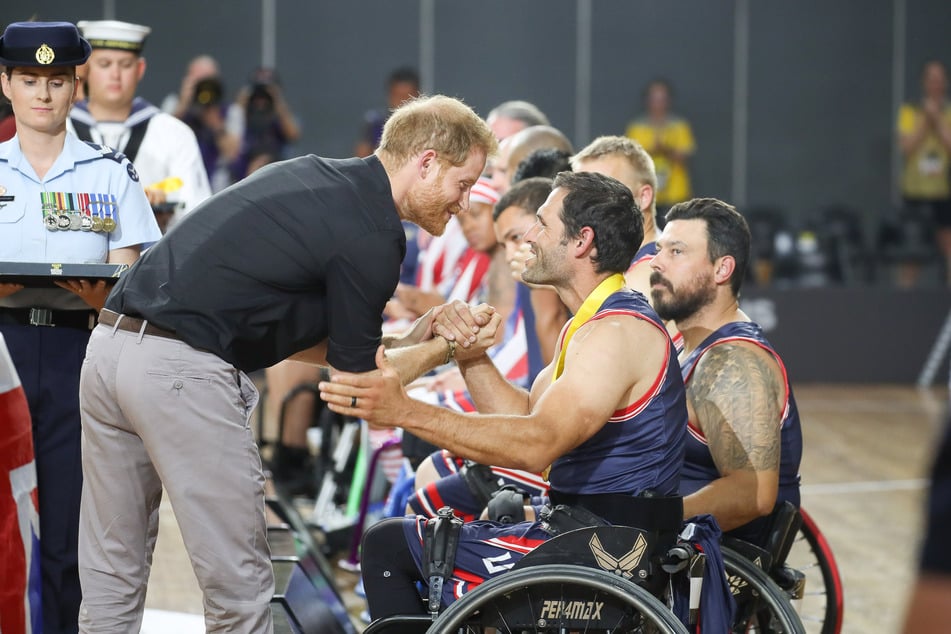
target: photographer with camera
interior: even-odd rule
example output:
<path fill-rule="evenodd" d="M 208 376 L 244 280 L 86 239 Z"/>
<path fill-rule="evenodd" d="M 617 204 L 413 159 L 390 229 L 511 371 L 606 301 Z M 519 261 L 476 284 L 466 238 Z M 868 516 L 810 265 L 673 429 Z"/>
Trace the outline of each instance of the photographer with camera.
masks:
<path fill-rule="evenodd" d="M 232 183 L 229 166 L 238 156 L 241 149 L 241 132 L 243 125 L 238 107 L 233 104 L 226 104 L 224 97 L 224 86 L 219 76 L 208 76 L 195 82 L 190 101 L 181 118 L 193 131 L 197 139 L 205 169 L 213 192 L 220 191 Z"/>
<path fill-rule="evenodd" d="M 240 180 L 265 164 L 288 158 L 288 147 L 300 138 L 300 126 L 284 97 L 276 70 L 262 67 L 255 70 L 251 77 L 251 82 L 238 93 L 235 104 L 244 115 L 244 130 L 240 154 L 232 165 L 231 172 L 234 180 Z"/>

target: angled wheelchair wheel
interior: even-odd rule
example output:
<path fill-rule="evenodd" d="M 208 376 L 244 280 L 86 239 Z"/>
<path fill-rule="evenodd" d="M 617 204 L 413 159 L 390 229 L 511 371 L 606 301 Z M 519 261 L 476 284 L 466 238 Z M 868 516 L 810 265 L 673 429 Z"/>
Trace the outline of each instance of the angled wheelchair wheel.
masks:
<path fill-rule="evenodd" d="M 732 631 L 735 634 L 805 634 L 805 630 L 787 594 L 757 565 L 742 555 L 728 548 L 722 548 L 723 559 L 732 592 L 737 605 L 737 610 Z"/>
<path fill-rule="evenodd" d="M 599 570 L 573 565 L 551 564 L 510 571 L 479 586 L 448 607 L 429 629 L 430 634 L 481 634 L 490 632 L 504 634 L 579 632 L 593 633 L 687 634 L 687 630 L 663 603 L 641 587 L 619 576 Z"/>
<path fill-rule="evenodd" d="M 798 612 L 807 632 L 811 634 L 840 634 L 844 607 L 844 593 L 840 574 L 830 546 L 814 521 L 804 509 L 800 509 L 802 524 L 785 562 L 787 566 L 797 570 L 805 576 L 805 591 Z"/>

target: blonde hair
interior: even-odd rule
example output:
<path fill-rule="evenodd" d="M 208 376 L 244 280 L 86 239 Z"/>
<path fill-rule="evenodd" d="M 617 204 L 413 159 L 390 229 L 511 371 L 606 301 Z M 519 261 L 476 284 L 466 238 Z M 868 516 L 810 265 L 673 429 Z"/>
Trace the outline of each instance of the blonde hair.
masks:
<path fill-rule="evenodd" d="M 486 123 L 469 107 L 459 100 L 441 95 L 434 95 L 408 100 L 393 112 L 384 126 L 378 150 L 400 166 L 412 157 L 428 149 L 436 150 L 439 159 L 456 166 L 464 165 L 473 147 L 483 150 L 487 158 L 497 152 L 497 141 Z"/>
<path fill-rule="evenodd" d="M 570 159 L 572 168 L 577 171 L 581 163 L 601 158 L 607 156 L 622 156 L 627 159 L 636 172 L 643 183 L 651 186 L 657 192 L 657 178 L 653 159 L 645 149 L 638 143 L 629 138 L 620 136 L 602 136 L 597 138 Z"/>

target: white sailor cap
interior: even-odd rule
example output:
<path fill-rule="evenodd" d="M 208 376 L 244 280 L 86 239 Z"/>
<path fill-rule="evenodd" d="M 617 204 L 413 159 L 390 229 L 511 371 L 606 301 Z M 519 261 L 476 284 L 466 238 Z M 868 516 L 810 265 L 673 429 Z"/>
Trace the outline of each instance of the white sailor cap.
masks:
<path fill-rule="evenodd" d="M 81 21 L 76 24 L 94 49 L 112 49 L 130 51 L 137 54 L 142 51 L 146 37 L 151 32 L 151 28 L 145 26 L 114 20 L 102 20 L 98 21 Z"/>

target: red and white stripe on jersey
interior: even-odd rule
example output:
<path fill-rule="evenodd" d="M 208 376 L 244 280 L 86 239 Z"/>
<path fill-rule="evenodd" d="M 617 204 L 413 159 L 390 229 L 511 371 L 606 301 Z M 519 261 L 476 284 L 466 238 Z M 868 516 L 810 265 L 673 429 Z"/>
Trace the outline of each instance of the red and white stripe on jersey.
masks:
<path fill-rule="evenodd" d="M 629 420 L 643 411 L 662 390 L 671 359 L 670 346 L 665 349 L 664 363 L 650 388 L 638 400 L 624 408 L 616 410 L 607 422 L 621 422 Z M 625 315 L 633 317 L 653 326 L 669 340 L 668 331 L 638 311 L 619 309 L 611 309 L 599 312 L 590 318 L 588 323 L 612 316 Z"/>
<path fill-rule="evenodd" d="M 446 296 L 447 302 L 459 300 L 469 303 L 475 301 L 477 297 L 484 294 L 484 286 L 487 282 L 486 274 L 491 263 L 491 257 L 486 253 L 467 248 L 457 263 L 454 275 L 455 280 L 449 292 Z"/>
<path fill-rule="evenodd" d="M 639 258 L 632 261 L 626 273 L 630 273 L 634 268 L 641 264 L 650 262 L 655 256 L 654 254 L 645 254 Z"/>
<path fill-rule="evenodd" d="M 470 203 L 481 203 L 494 206 L 498 202 L 499 198 L 498 191 L 492 186 L 490 178 L 480 177 L 473 185 L 470 191 L 470 195 L 469 199 Z"/>
<path fill-rule="evenodd" d="M 687 429 L 688 433 L 695 439 L 705 445 L 708 445 L 706 438 L 702 432 L 699 428 L 695 427 L 692 422 L 688 421 Z"/>
<path fill-rule="evenodd" d="M 420 514 L 428 517 L 435 517 L 440 509 L 447 505 L 441 496 L 435 482 L 433 482 L 417 490 L 410 496 L 417 502 L 412 506 L 416 506 L 424 511 Z"/>
<path fill-rule="evenodd" d="M 419 257 L 416 278 L 416 286 L 422 290 L 438 292 L 445 297 L 455 281 L 454 276 L 459 259 L 469 246 L 457 218 L 452 216 L 441 236 L 432 238 L 421 252 Z"/>
<path fill-rule="evenodd" d="M 468 391 L 462 390 L 458 391 L 444 390 L 438 394 L 439 405 L 454 411 L 465 413 L 475 413 L 477 409 L 470 396 Z"/>
<path fill-rule="evenodd" d="M 498 537 L 482 540 L 485 544 L 523 554 L 528 554 L 546 540 L 529 539 L 512 535 L 504 535 Z"/>
<path fill-rule="evenodd" d="M 767 352 L 774 358 L 780 369 L 783 378 L 784 392 L 783 408 L 779 421 L 781 429 L 787 420 L 790 408 L 790 392 L 787 372 L 783 362 L 777 353 L 761 342 L 752 338 L 735 336 L 717 340 L 703 350 L 701 354 L 697 356 L 693 366 L 689 370 L 685 383 L 689 382 L 697 365 L 704 354 L 717 345 L 730 342 L 745 342 L 753 344 Z M 692 421 L 688 421 L 688 433 L 697 440 L 705 445 L 709 444 L 703 433 Z"/>
<path fill-rule="evenodd" d="M 488 355 L 501 374 L 510 382 L 524 387 L 528 377 L 528 346 L 525 331 L 524 315 L 520 309 L 515 316 L 515 328 L 513 333 L 504 341 L 488 351 Z M 439 404 L 455 411 L 468 413 L 478 411 L 467 390 L 453 391 L 446 390 L 438 394 Z"/>
<path fill-rule="evenodd" d="M 509 337 L 494 348 L 490 349 L 488 353 L 493 363 L 507 380 L 513 383 L 527 387 L 527 382 L 529 369 L 528 348 L 528 342 L 525 328 L 524 311 L 517 307 L 514 317 L 514 328 Z"/>
<path fill-rule="evenodd" d="M 683 334 L 678 331 L 672 336 L 672 341 L 674 348 L 678 355 L 682 352 L 685 346 L 685 342 Z"/>
<path fill-rule="evenodd" d="M 485 579 L 457 568 L 453 570 L 451 581 L 452 585 L 452 590 L 454 598 L 458 600 L 464 594 L 470 591 L 485 581 Z"/>
<path fill-rule="evenodd" d="M 514 483 L 524 490 L 526 490 L 533 495 L 547 495 L 549 483 L 538 473 L 534 473 L 515 469 L 511 469 L 499 467 L 491 467 L 493 474 Z"/>

